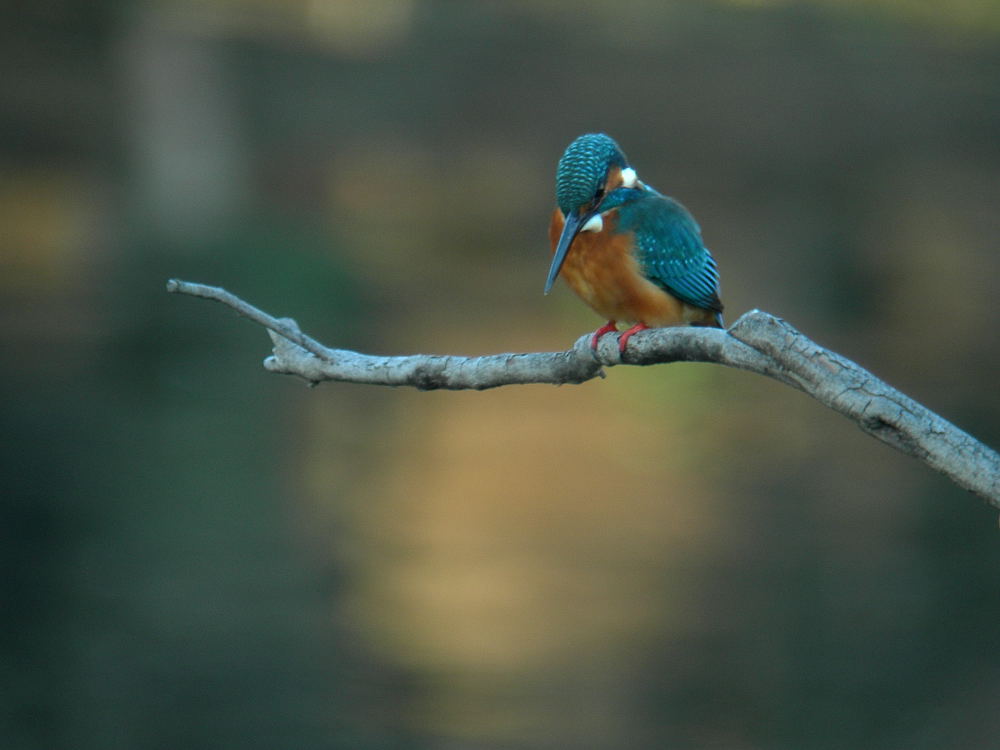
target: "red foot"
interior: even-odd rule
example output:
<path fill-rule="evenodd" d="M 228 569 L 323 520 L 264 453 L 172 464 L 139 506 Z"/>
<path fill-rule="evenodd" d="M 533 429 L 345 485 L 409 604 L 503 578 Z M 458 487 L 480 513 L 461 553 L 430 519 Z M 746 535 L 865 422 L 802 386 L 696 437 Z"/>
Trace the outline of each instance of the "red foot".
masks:
<path fill-rule="evenodd" d="M 650 328 L 644 323 L 640 322 L 623 332 L 619 338 L 618 344 L 619 352 L 620 354 L 624 353 L 627 343 L 631 336 L 638 332 Z"/>
<path fill-rule="evenodd" d="M 604 335 L 611 332 L 617 332 L 616 321 L 610 319 L 606 324 L 595 331 L 591 338 L 590 347 L 592 351 L 596 352 L 600 338 Z"/>

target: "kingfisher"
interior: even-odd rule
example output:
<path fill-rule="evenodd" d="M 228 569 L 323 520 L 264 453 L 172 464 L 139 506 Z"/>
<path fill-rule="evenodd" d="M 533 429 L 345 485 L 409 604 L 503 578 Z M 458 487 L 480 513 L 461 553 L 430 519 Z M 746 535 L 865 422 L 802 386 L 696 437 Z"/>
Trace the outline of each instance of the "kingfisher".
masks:
<path fill-rule="evenodd" d="M 595 352 L 602 335 L 617 331 L 618 320 L 634 324 L 618 337 L 618 352 L 624 353 L 629 337 L 649 327 L 688 325 L 724 328 L 717 264 L 702 240 L 700 226 L 684 206 L 642 182 L 616 142 L 606 134 L 585 134 L 575 139 L 560 157 L 556 177 L 557 207 L 552 215 L 549 232 L 553 255 L 545 287 L 547 295 L 560 274 L 573 291 L 608 322 L 591 336 L 590 346 Z"/>

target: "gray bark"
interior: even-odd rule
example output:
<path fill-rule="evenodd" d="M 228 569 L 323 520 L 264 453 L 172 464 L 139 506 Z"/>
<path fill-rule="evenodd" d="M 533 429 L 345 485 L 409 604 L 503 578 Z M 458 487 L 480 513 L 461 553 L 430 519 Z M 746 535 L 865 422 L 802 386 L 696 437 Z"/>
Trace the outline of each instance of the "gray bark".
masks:
<path fill-rule="evenodd" d="M 815 343 L 784 321 L 757 309 L 744 314 L 727 330 L 708 328 L 660 328 L 641 332 L 632 337 L 623 355 L 618 353 L 617 336 L 603 336 L 596 352 L 590 351 L 590 334 L 579 338 L 571 349 L 559 352 L 509 353 L 475 357 L 440 355 L 376 356 L 327 347 L 302 333 L 292 319 L 276 319 L 222 289 L 172 279 L 167 285 L 168 291 L 220 301 L 268 329 L 275 348 L 263 365 L 271 372 L 296 375 L 314 384 L 328 380 L 376 385 L 411 386 L 420 389 L 486 389 L 505 385 L 534 383 L 573 384 L 604 376 L 604 368 L 621 364 L 648 365 L 683 361 L 715 363 L 758 373 L 799 389 L 855 422 L 861 429 L 898 450 L 917 458 L 1000 509 L 1000 457 L 995 451 L 846 358 Z"/>

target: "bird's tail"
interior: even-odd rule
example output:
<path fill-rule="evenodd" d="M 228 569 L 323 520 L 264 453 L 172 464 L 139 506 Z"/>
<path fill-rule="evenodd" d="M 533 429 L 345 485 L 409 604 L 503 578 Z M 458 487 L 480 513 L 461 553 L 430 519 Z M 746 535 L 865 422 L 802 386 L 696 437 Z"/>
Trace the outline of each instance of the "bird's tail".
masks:
<path fill-rule="evenodd" d="M 713 309 L 706 309 L 702 308 L 697 310 L 698 316 L 691 320 L 689 324 L 696 327 L 714 327 L 724 329 L 725 327 L 721 310 Z"/>

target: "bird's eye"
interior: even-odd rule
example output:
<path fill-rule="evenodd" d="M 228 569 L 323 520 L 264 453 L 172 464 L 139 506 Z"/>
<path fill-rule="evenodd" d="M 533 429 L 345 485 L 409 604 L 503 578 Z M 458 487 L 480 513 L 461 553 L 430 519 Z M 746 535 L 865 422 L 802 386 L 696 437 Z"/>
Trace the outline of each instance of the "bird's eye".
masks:
<path fill-rule="evenodd" d="M 600 202 L 604 195 L 605 195 L 605 191 L 604 187 L 600 187 L 595 194 L 593 201 L 595 205 Z"/>

